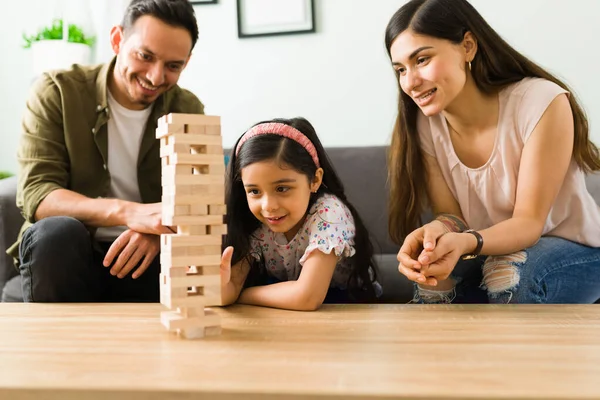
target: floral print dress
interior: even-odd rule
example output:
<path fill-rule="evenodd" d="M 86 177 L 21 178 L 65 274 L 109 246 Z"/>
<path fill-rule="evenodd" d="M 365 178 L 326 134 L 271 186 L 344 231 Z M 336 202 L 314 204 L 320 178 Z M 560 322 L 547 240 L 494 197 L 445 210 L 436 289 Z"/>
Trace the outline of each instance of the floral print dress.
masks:
<path fill-rule="evenodd" d="M 309 212 L 304 223 L 292 240 L 288 241 L 283 233 L 275 233 L 264 224 L 252 234 L 251 245 L 251 253 L 258 260 L 263 259 L 268 275 L 280 281 L 298 280 L 304 262 L 313 251 L 318 250 L 326 254 L 333 252 L 338 256 L 338 263 L 334 271 L 330 287 L 342 289 L 346 289 L 352 268 L 348 258 L 355 254 L 354 242 L 355 230 L 354 220 L 349 209 L 335 195 L 325 194 L 316 200 Z"/>

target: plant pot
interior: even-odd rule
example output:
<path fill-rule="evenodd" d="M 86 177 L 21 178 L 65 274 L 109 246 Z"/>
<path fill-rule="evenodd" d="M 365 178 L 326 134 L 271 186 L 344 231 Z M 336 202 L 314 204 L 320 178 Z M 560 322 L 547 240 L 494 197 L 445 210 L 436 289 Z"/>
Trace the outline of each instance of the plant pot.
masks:
<path fill-rule="evenodd" d="M 33 70 L 34 76 L 38 76 L 46 71 L 58 69 L 67 69 L 73 64 L 81 64 L 85 65 L 90 63 L 91 59 L 91 47 L 85 44 L 68 42 L 61 40 L 41 40 L 43 41 L 34 42 L 31 47 L 32 52 Z"/>

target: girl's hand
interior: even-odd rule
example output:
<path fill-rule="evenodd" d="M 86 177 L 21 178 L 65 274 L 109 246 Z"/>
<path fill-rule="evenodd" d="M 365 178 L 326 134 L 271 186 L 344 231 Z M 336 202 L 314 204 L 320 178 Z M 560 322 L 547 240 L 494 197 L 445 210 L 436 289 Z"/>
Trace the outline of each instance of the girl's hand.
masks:
<path fill-rule="evenodd" d="M 228 246 L 223 252 L 220 266 L 221 282 L 221 286 L 224 287 L 230 283 L 231 279 L 231 262 L 234 250 L 232 246 Z"/>
<path fill-rule="evenodd" d="M 471 234 L 456 233 L 452 232 L 444 235 L 439 239 L 436 247 L 431 251 L 423 250 L 418 258 L 418 262 L 423 265 L 428 265 L 420 272 L 426 277 L 440 281 L 447 279 L 450 275 L 462 255 L 468 253 L 468 249 L 473 248 L 471 239 L 476 240 Z"/>
<path fill-rule="evenodd" d="M 397 257 L 399 264 L 399 272 L 406 276 L 410 280 L 423 284 L 435 286 L 438 280 L 432 277 L 428 277 L 425 273 L 428 267 L 428 263 L 423 261 L 420 256 L 435 249 L 439 239 L 448 232 L 445 225 L 438 221 L 433 221 L 417 229 L 406 237 Z"/>

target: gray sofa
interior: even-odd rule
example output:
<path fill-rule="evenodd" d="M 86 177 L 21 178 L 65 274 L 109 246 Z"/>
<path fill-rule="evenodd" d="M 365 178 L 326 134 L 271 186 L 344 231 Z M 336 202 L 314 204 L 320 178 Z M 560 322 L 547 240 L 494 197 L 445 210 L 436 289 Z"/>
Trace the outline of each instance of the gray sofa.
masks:
<path fill-rule="evenodd" d="M 399 247 L 391 242 L 387 232 L 386 201 L 387 193 L 386 182 L 387 178 L 386 155 L 386 146 L 368 147 L 328 148 L 328 154 L 345 186 L 347 196 L 357 209 L 371 233 L 379 265 L 379 278 L 384 290 L 382 301 L 390 303 L 404 303 L 412 299 L 412 284 L 397 271 L 396 255 Z M 4 293 L 8 300 L 17 300 L 20 295 L 20 283 L 10 257 L 5 254 L 5 249 L 13 243 L 23 220 L 15 204 L 16 178 L 10 178 L 0 181 L 0 290 L 9 279 L 10 281 Z M 600 174 L 589 175 L 587 181 L 588 189 L 596 200 L 600 202 Z"/>
<path fill-rule="evenodd" d="M 371 233 L 380 268 L 380 276 L 378 280 L 382 283 L 384 291 L 383 302 L 408 302 L 412 297 L 412 286 L 397 270 L 396 254 L 399 248 L 389 240 L 387 232 L 386 201 L 386 146 L 373 147 L 329 148 L 328 153 L 345 186 L 347 195 L 358 210 Z M 16 177 L 0 180 L 0 291 L 8 281 L 4 293 L 4 300 L 15 301 L 21 297 L 19 279 L 11 258 L 4 252 L 15 240 L 23 220 L 15 204 Z"/>

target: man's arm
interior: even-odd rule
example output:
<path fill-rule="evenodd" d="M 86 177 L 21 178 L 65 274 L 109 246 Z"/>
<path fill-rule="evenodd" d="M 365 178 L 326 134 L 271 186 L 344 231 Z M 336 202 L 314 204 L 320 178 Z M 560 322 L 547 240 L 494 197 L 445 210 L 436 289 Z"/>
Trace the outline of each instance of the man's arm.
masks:
<path fill-rule="evenodd" d="M 18 160 L 20 164 L 19 182 L 17 190 L 17 204 L 28 221 L 32 223 L 51 216 L 70 216 L 82 221 L 86 225 L 95 227 L 124 225 L 139 232 L 154 233 L 171 232 L 161 224 L 161 213 L 160 204 L 142 204 L 114 199 L 96 199 L 87 197 L 68 189 L 70 170 L 70 159 L 65 142 L 62 99 L 59 88 L 49 75 L 45 74 L 34 84 L 23 118 L 23 132 L 18 151 Z"/>
<path fill-rule="evenodd" d="M 20 165 L 19 180 L 17 190 L 17 204 L 26 220 L 32 223 L 36 221 L 36 212 L 39 205 L 46 196 L 54 190 L 66 188 L 69 180 L 69 157 L 65 143 L 61 95 L 57 86 L 50 76 L 44 74 L 34 85 L 27 103 L 22 122 L 23 130 L 18 149 L 17 158 Z"/>
<path fill-rule="evenodd" d="M 56 189 L 48 194 L 39 205 L 34 216 L 36 221 L 53 216 L 69 216 L 82 221 L 85 225 L 94 227 L 127 226 L 131 229 L 145 233 L 173 233 L 162 225 L 161 216 L 161 203 L 147 204 L 142 204 L 116 199 L 92 199 L 72 191 L 63 189 Z"/>

